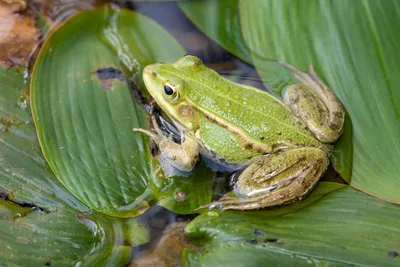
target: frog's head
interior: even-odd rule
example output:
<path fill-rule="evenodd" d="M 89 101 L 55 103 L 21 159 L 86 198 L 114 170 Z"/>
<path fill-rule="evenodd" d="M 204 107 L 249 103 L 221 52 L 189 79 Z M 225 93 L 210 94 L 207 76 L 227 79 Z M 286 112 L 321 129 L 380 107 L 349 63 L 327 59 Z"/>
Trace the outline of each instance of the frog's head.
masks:
<path fill-rule="evenodd" d="M 193 130 L 196 126 L 197 119 L 195 119 L 195 115 L 196 111 L 187 103 L 186 94 L 188 84 L 187 81 L 197 72 L 204 67 L 202 61 L 196 57 L 191 55 L 187 55 L 177 60 L 175 63 L 159 63 L 146 66 L 143 71 L 143 79 L 147 89 L 151 95 L 160 107 L 164 111 L 171 117 L 186 129 Z"/>

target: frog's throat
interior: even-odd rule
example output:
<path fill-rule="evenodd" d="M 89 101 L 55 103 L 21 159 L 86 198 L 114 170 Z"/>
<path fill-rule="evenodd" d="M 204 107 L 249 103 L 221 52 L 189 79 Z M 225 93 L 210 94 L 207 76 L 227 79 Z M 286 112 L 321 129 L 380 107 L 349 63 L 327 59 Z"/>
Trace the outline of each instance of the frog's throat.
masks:
<path fill-rule="evenodd" d="M 206 110 L 196 105 L 188 99 L 186 99 L 186 102 L 195 110 L 202 113 L 205 117 L 211 121 L 216 123 L 222 127 L 226 128 L 229 131 L 237 135 L 247 148 L 258 152 L 262 154 L 268 153 L 272 153 L 273 151 L 273 147 L 259 142 L 251 138 L 249 138 L 247 133 L 246 133 L 241 129 L 236 127 L 232 127 L 229 123 L 219 117 L 216 116 L 212 114 Z"/>

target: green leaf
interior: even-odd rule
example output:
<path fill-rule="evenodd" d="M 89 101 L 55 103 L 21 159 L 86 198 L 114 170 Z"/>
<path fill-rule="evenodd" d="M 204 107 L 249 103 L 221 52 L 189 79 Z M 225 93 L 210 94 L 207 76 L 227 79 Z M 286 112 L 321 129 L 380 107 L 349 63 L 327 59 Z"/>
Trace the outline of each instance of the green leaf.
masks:
<path fill-rule="evenodd" d="M 251 54 L 243 38 L 242 33 L 237 29 L 240 29 L 240 16 L 238 7 L 239 3 L 239 0 L 220 0 L 216 1 L 212 0 L 205 0 L 201 1 L 194 1 L 180 2 L 179 5 L 182 10 L 188 17 L 200 30 L 204 32 L 212 39 L 227 50 L 245 61 L 251 64 Z"/>
<path fill-rule="evenodd" d="M 346 181 L 351 179 L 351 185 L 367 193 L 392 202 L 400 203 L 400 198 L 398 182 L 399 166 L 396 162 L 400 153 L 398 138 L 400 134 L 400 110 L 399 103 L 400 95 L 398 74 L 399 66 L 394 58 L 397 54 L 397 46 L 400 37 L 395 26 L 399 18 L 397 1 L 316 1 L 256 1 L 239 1 L 239 9 L 229 18 L 217 16 L 207 10 L 221 9 L 228 1 L 199 1 L 200 3 L 185 3 L 181 5 L 195 24 L 207 34 L 243 60 L 248 61 L 247 56 L 234 50 L 238 41 L 226 38 L 226 34 L 214 34 L 230 27 L 229 21 L 235 19 L 240 12 L 240 28 L 233 29 L 229 36 L 237 36 L 240 32 L 244 35 L 236 40 L 244 40 L 239 47 L 246 47 L 251 51 L 252 59 L 266 86 L 277 97 L 285 86 L 296 81 L 291 73 L 278 63 L 276 59 L 283 60 L 306 72 L 310 63 L 314 66 L 318 74 L 342 101 L 348 113 L 344 134 L 337 144 L 333 156 L 333 165 Z M 208 21 L 213 21 L 217 30 L 206 27 Z M 381 142 L 383 135 L 386 141 Z"/>
<path fill-rule="evenodd" d="M 349 165 L 354 160 L 350 185 L 367 193 L 392 202 L 400 203 L 399 173 L 400 143 L 398 139 L 400 132 L 400 82 L 398 76 L 400 65 L 396 63 L 397 45 L 400 41 L 400 36 L 394 26 L 399 19 L 399 8 L 396 1 L 311 1 L 305 2 L 279 1 L 259 1 L 255 6 L 246 1 L 241 1 L 241 18 L 244 37 L 254 55 L 254 63 L 265 81 L 277 76 L 276 72 L 262 72 L 262 65 L 268 60 L 281 59 L 304 71 L 308 70 L 308 65 L 313 64 L 316 71 L 341 100 L 347 111 L 353 127 L 353 135 L 346 135 L 342 137 L 340 146 L 336 147 L 344 157 L 343 160 Z M 353 158 L 350 144 L 353 140 Z M 272 84 L 266 83 L 267 87 L 274 88 Z M 348 132 L 349 126 L 344 130 Z"/>
<path fill-rule="evenodd" d="M 102 38 L 109 47 L 116 52 L 120 60 L 129 71 L 137 84 L 143 89 L 144 85 L 142 81 L 142 71 L 145 66 L 157 62 L 173 62 L 187 53 L 182 47 L 168 32 L 154 21 L 138 13 L 132 12 L 125 10 L 121 10 L 121 12 L 108 12 L 106 24 L 103 30 L 103 36 Z"/>
<path fill-rule="evenodd" d="M 43 152 L 50 166 L 58 178 L 70 192 L 87 205 L 96 210 L 113 216 L 130 217 L 143 213 L 149 206 L 149 201 L 153 199 L 150 180 L 154 177 L 150 164 L 150 155 L 148 138 L 140 133 L 133 133 L 132 128 L 136 127 L 147 128 L 147 122 L 144 112 L 133 100 L 127 82 L 133 71 L 141 72 L 142 67 L 150 62 L 163 60 L 162 56 L 147 53 L 157 49 L 159 45 L 150 36 L 157 35 L 163 38 L 163 45 L 170 49 L 166 59 L 183 54 L 183 50 L 158 24 L 139 14 L 124 10 L 117 12 L 106 9 L 82 12 L 68 20 L 47 39 L 40 52 L 34 68 L 31 86 L 32 110 Z M 114 52 L 115 47 L 110 47 L 110 39 L 114 41 L 119 38 L 136 44 L 130 49 L 118 52 L 119 57 Z M 123 59 L 129 70 L 120 64 L 119 58 Z"/>
<path fill-rule="evenodd" d="M 68 266 L 79 264 L 83 266 L 89 266 L 110 264 L 110 266 L 125 266 L 130 262 L 133 247 L 147 242 L 150 238 L 147 228 L 138 224 L 136 219 L 121 219 L 100 215 L 87 217 L 77 213 L 69 207 L 64 207 L 57 212 L 47 213 L 36 211 L 22 213 L 20 207 L 10 202 L 6 203 L 0 202 L 0 212 L 13 205 L 13 212 L 19 209 L 18 216 L 0 219 L 0 233 L 1 237 L 0 246 L 4 249 L 0 250 L 0 262 L 10 265 L 25 266 L 41 266 L 45 265 Z"/>
<path fill-rule="evenodd" d="M 364 194 L 349 187 L 333 183 L 323 183 L 319 184 L 306 200 L 297 204 L 270 209 L 246 212 L 232 211 L 204 213 L 189 224 L 185 230 L 193 238 L 201 238 L 198 242 L 204 246 L 206 253 L 185 251 L 185 261 L 192 266 L 216 266 L 220 265 L 243 266 L 244 260 L 247 266 L 276 265 L 282 266 L 305 265 L 329 265 L 342 266 L 346 265 L 399 266 L 400 258 L 395 256 L 400 250 L 398 242 L 400 235 L 400 231 L 397 226 L 397 221 L 400 217 L 400 206 L 389 203 Z"/>
<path fill-rule="evenodd" d="M 10 265 L 25 266 L 28 262 L 32 265 L 42 265 L 49 263 L 62 265 L 67 263 L 76 262 L 91 248 L 93 240 L 91 231 L 83 224 L 77 221 L 75 213 L 70 207 L 86 212 L 88 208 L 76 199 L 61 185 L 53 174 L 49 171 L 41 154 L 34 127 L 29 112 L 29 102 L 27 98 L 27 86 L 24 82 L 22 73 L 11 69 L 0 68 L 0 116 L 1 120 L 0 145 L 0 197 L 0 243 L 0 263 Z M 27 207 L 22 207 L 19 203 L 23 204 Z"/>
<path fill-rule="evenodd" d="M 0 261 L 7 266 L 43 266 L 47 265 L 58 266 L 69 266 L 74 263 L 77 263 L 81 257 L 90 251 L 93 240 L 93 232 L 83 224 L 77 220 L 75 212 L 69 209 L 64 209 L 55 213 L 47 214 L 39 212 L 34 212 L 22 218 L 17 219 L 14 221 L 4 220 L 0 220 L 0 234 L 2 238 L 0 240 Z"/>
<path fill-rule="evenodd" d="M 27 98 L 27 92 L 22 73 L 11 69 L 0 68 L 0 116 L 2 123 L 0 137 L 0 220 L 0 248 L 0 262 L 6 266 L 41 266 L 48 264 L 55 266 L 70 266 L 79 262 L 86 266 L 93 266 L 93 264 L 109 264 L 113 266 L 125 266 L 130 260 L 132 247 L 148 242 L 150 238 L 147 228 L 138 224 L 137 219 L 123 220 L 96 214 L 80 213 L 90 210 L 66 190 L 49 170 L 41 154 L 35 131 L 29 111 L 29 102 Z"/>
<path fill-rule="evenodd" d="M 58 181 L 49 169 L 41 153 L 38 141 L 35 134 L 35 129 L 30 114 L 28 96 L 28 86 L 24 81 L 21 71 L 17 71 L 0 67 L 0 193 L 16 202 L 21 203 L 33 204 L 49 211 L 53 211 L 66 204 L 70 205 L 76 209 L 82 211 L 86 211 L 89 209 L 69 193 Z"/>
<path fill-rule="evenodd" d="M 79 216 L 80 220 L 86 224 L 94 232 L 95 242 L 92 243 L 92 248 L 79 262 L 84 266 L 126 266 L 131 260 L 133 247 L 149 242 L 150 238 L 150 233 L 146 225 L 140 224 L 138 218 L 119 218 L 106 216 L 103 214 L 94 214 L 80 214 Z"/>
<path fill-rule="evenodd" d="M 164 185 L 160 199 L 158 204 L 178 214 L 190 214 L 194 212 L 192 211 L 202 205 L 210 203 L 212 199 L 214 180 L 215 174 L 201 162 L 196 167 L 192 174 L 188 177 L 183 177 L 175 176 L 168 179 Z M 169 186 L 167 181 L 171 184 Z"/>

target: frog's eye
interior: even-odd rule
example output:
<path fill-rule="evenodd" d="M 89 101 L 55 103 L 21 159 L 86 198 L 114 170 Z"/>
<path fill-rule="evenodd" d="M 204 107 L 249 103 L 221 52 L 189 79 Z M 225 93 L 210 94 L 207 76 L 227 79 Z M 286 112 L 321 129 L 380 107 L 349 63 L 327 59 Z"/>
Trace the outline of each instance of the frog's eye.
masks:
<path fill-rule="evenodd" d="M 177 86 L 173 83 L 169 81 L 165 81 L 167 82 L 164 82 L 163 91 L 164 91 L 164 95 L 167 100 L 172 102 L 178 100 L 179 98 L 179 94 Z"/>

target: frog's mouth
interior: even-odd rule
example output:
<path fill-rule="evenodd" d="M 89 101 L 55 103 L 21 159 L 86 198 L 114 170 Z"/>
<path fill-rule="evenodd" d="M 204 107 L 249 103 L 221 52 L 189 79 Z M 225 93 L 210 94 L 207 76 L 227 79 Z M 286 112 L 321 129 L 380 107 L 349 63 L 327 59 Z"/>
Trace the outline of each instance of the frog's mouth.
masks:
<path fill-rule="evenodd" d="M 145 84 L 146 88 L 150 94 L 160 107 L 164 110 L 168 109 L 168 105 L 169 106 L 167 102 L 163 96 L 163 80 L 159 76 L 156 71 L 159 65 L 160 64 L 152 64 L 154 65 L 149 65 L 144 68 L 143 73 L 143 80 Z"/>

